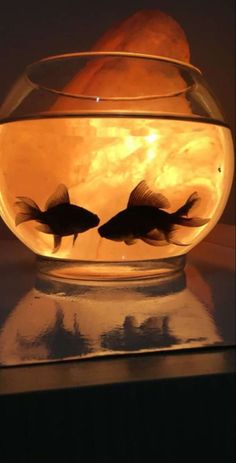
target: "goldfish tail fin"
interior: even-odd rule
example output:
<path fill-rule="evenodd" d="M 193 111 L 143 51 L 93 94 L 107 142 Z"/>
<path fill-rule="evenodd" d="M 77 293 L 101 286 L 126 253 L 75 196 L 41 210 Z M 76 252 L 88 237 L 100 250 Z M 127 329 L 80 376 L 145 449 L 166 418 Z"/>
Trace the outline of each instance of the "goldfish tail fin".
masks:
<path fill-rule="evenodd" d="M 190 227 L 200 227 L 208 223 L 211 220 L 208 218 L 203 218 L 197 217 L 189 218 L 179 217 L 177 223 L 180 225 Z"/>
<path fill-rule="evenodd" d="M 192 193 L 183 206 L 180 207 L 175 213 L 176 216 L 179 217 L 183 216 L 187 216 L 189 212 L 196 203 L 199 202 L 200 198 L 197 192 L 193 192 L 195 193 Z"/>
<path fill-rule="evenodd" d="M 168 242 L 169 244 L 173 244 L 177 246 L 182 246 L 184 247 L 189 246 L 193 243 L 184 243 L 177 240 L 169 239 Z"/>
<path fill-rule="evenodd" d="M 173 221 L 175 224 L 184 226 L 189 227 L 200 227 L 208 223 L 210 219 L 208 218 L 193 217 L 191 218 L 187 217 L 189 212 L 196 204 L 196 203 L 200 201 L 200 198 L 197 192 L 193 192 L 187 200 L 184 205 L 179 208 L 173 215 Z"/>
<path fill-rule="evenodd" d="M 24 197 L 17 197 L 18 201 L 15 202 L 15 205 L 20 208 L 19 209 L 19 214 L 18 212 L 15 218 L 15 225 L 17 226 L 22 223 L 27 221 L 34 220 L 38 220 L 41 214 L 41 212 L 39 208 L 36 203 L 32 200 L 28 198 Z"/>

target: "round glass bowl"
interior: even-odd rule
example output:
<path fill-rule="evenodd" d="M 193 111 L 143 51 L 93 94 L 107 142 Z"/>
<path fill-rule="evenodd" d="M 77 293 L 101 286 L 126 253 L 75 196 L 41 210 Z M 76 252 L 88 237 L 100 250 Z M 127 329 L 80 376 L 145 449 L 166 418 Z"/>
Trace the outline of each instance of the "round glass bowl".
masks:
<path fill-rule="evenodd" d="M 231 134 L 219 108 L 200 71 L 191 65 L 157 56 L 118 52 L 88 52 L 49 57 L 27 67 L 6 98 L 0 110 L 0 208 L 1 216 L 13 233 L 37 255 L 41 271 L 55 276 L 91 280 L 128 280 L 169 274 L 183 267 L 185 254 L 207 235 L 219 220 L 228 199 L 233 177 L 233 150 Z"/>

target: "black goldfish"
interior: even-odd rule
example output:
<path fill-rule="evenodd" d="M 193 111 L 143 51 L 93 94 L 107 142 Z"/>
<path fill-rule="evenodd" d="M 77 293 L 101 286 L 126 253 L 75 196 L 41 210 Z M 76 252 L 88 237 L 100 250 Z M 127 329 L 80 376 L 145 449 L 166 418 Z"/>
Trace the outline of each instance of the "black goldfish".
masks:
<path fill-rule="evenodd" d="M 99 227 L 98 231 L 101 237 L 116 241 L 124 241 L 127 245 L 131 245 L 135 243 L 136 239 L 140 239 L 149 245 L 160 246 L 170 243 L 180 246 L 188 246 L 189 244 L 182 243 L 173 239 L 174 232 L 177 225 L 188 227 L 199 227 L 208 223 L 210 219 L 206 218 L 193 217 L 191 218 L 187 217 L 189 212 L 196 202 L 200 200 L 197 192 L 192 193 L 183 206 L 173 213 L 169 213 L 163 210 L 170 207 L 168 199 L 160 193 L 156 193 L 150 190 L 146 182 L 142 180 L 131 193 L 128 202 L 127 208 L 123 210 L 113 217 L 106 223 Z"/>
<path fill-rule="evenodd" d="M 15 204 L 19 207 L 20 211 L 16 216 L 15 221 L 16 226 L 24 222 L 34 220 L 40 224 L 35 228 L 44 233 L 54 235 L 54 246 L 53 253 L 57 252 L 60 248 L 62 237 L 65 236 L 74 235 L 73 240 L 73 246 L 79 233 L 82 233 L 98 225 L 100 220 L 97 215 L 81 207 L 71 204 L 67 187 L 61 183 L 52 195 L 48 199 L 45 206 L 45 211 L 41 211 L 37 204 L 32 200 L 26 197 L 21 196 L 17 197 L 18 200 Z"/>

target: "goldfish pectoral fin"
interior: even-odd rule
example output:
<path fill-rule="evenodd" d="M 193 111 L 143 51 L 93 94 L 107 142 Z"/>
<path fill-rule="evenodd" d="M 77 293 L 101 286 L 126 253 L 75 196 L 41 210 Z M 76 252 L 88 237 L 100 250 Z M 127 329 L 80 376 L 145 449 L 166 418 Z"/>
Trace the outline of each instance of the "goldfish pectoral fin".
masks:
<path fill-rule="evenodd" d="M 47 210 L 60 204 L 70 203 L 70 200 L 68 191 L 67 187 L 63 184 L 60 184 L 55 191 L 48 199 L 45 205 L 45 210 Z"/>
<path fill-rule="evenodd" d="M 154 229 L 152 230 L 146 234 L 146 237 L 149 239 L 154 240 L 161 241 L 165 240 L 165 236 L 163 232 L 159 231 L 158 229 Z"/>
<path fill-rule="evenodd" d="M 136 240 L 132 238 L 133 239 L 128 239 L 124 240 L 125 244 L 128 245 L 133 245 L 138 241 Z"/>
<path fill-rule="evenodd" d="M 78 236 L 78 233 L 74 233 L 73 240 L 73 247 Z"/>
<path fill-rule="evenodd" d="M 55 253 L 59 250 L 61 243 L 62 237 L 58 235 L 54 235 L 54 247 L 52 252 Z"/>
<path fill-rule="evenodd" d="M 153 229 L 145 235 L 146 236 L 141 237 L 142 241 L 152 246 L 165 246 L 169 243 L 166 242 L 164 233 L 160 231 L 157 229 Z"/>
<path fill-rule="evenodd" d="M 143 180 L 137 185 L 131 193 L 129 199 L 127 208 L 128 207 L 139 206 L 141 205 L 150 206 L 158 208 L 165 208 L 165 209 L 170 207 L 170 204 L 168 200 L 165 196 L 160 193 L 156 193 L 151 190 L 148 186 L 145 180 Z"/>
<path fill-rule="evenodd" d="M 51 230 L 50 226 L 49 226 L 46 224 L 40 224 L 35 227 L 37 230 L 47 234 L 53 234 L 52 230 Z"/>

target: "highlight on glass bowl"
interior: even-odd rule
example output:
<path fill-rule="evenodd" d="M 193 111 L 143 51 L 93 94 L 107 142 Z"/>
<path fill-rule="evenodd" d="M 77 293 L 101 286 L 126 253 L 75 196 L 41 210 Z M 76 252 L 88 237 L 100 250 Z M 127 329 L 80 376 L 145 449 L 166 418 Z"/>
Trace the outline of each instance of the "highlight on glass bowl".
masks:
<path fill-rule="evenodd" d="M 217 223 L 225 207 L 231 187 L 233 174 L 233 150 L 231 134 L 217 103 L 199 70 L 191 65 L 173 59 L 136 53 L 103 51 L 76 53 L 49 57 L 28 66 L 6 98 L 1 108 L 0 143 L 0 211 L 3 219 L 16 236 L 38 256 L 45 271 L 63 277 L 98 279 L 133 278 L 171 271 L 183 264 L 183 256 L 203 239 Z"/>

